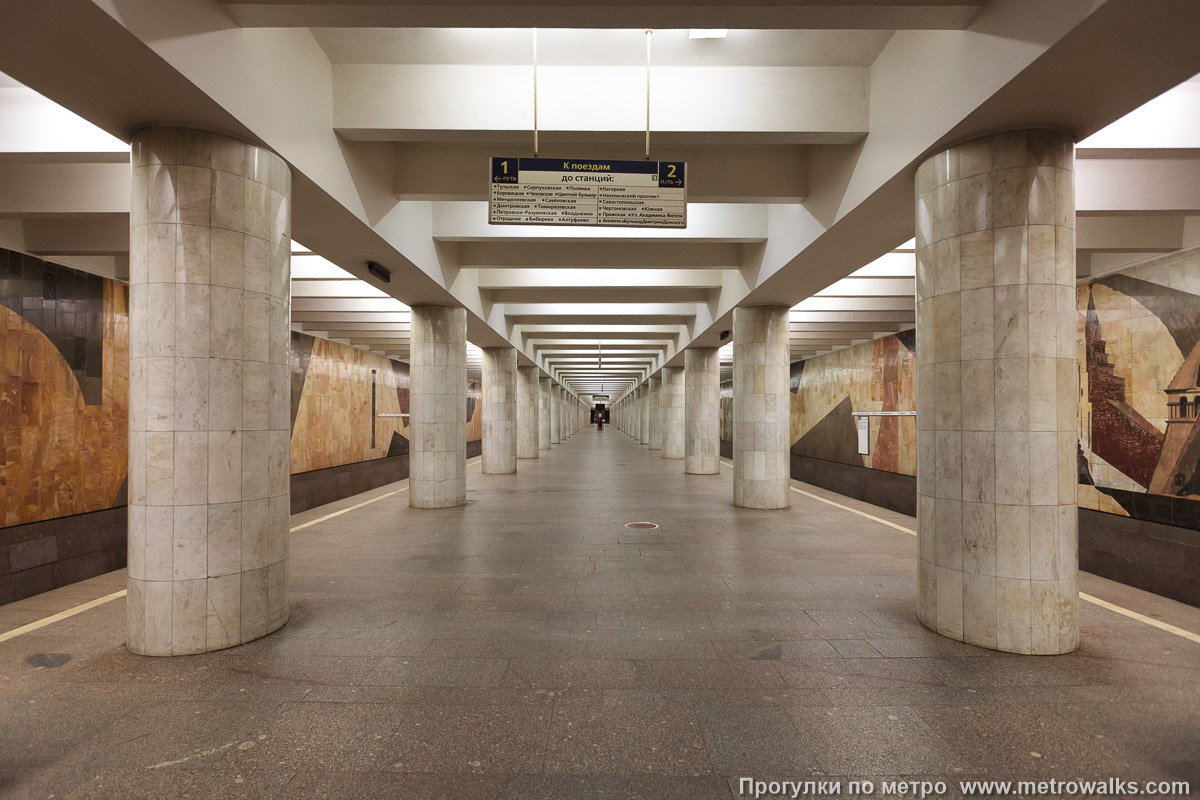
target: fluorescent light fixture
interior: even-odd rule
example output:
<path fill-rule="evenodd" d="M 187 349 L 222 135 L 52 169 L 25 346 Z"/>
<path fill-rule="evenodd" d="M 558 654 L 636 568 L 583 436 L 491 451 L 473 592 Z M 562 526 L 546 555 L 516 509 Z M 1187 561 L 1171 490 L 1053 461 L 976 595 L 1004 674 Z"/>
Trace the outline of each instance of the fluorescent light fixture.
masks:
<path fill-rule="evenodd" d="M 727 37 L 727 29 L 689 29 L 689 39 L 695 40 L 698 39 L 723 39 Z"/>

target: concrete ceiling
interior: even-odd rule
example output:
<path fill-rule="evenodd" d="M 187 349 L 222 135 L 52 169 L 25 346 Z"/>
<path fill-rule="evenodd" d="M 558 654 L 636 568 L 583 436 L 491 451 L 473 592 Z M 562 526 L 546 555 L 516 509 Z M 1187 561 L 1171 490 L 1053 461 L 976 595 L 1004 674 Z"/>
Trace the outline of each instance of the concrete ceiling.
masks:
<path fill-rule="evenodd" d="M 0 242 L 115 276 L 127 265 L 128 139 L 133 128 L 148 123 L 179 124 L 226 132 L 276 149 L 294 170 L 294 327 L 397 358 L 407 358 L 409 306 L 424 303 L 464 305 L 473 347 L 512 346 L 580 396 L 602 387 L 615 399 L 693 346 L 725 346 L 734 306 L 767 302 L 791 306 L 792 357 L 800 359 L 913 326 L 912 175 L 923 155 L 958 139 L 1031 124 L 1063 127 L 1083 140 L 1078 161 L 1079 271 L 1083 277 L 1200 242 L 1200 82 L 1200 56 L 1190 32 L 1200 29 L 1200 5 L 1188 0 L 1155 0 L 1152 15 L 1139 0 L 876 1 L 867 5 L 804 0 L 748 6 L 731 2 L 430 2 L 383 0 L 370 3 L 110 0 L 48 0 L 40 4 L 5 2 L 0 41 L 0 75 Z M 533 150 L 532 26 L 539 28 L 538 119 L 544 156 L 641 158 L 646 118 L 644 27 L 653 27 L 652 156 L 689 162 L 689 225 L 683 230 L 489 226 L 486 211 L 486 158 L 527 155 Z M 725 39 L 689 39 L 688 28 L 730 28 Z M 368 259 L 392 271 L 388 284 L 367 275 Z"/>
<path fill-rule="evenodd" d="M 733 30 L 724 38 L 692 39 L 687 29 L 653 31 L 651 46 L 654 67 L 702 66 L 823 67 L 870 66 L 894 32 L 887 30 Z M 534 62 L 534 30 L 517 28 L 312 28 L 313 36 L 332 64 L 492 65 L 525 66 Z M 584 30 L 538 28 L 536 34 L 538 63 L 543 66 L 644 66 L 647 60 L 645 31 L 629 29 Z"/>

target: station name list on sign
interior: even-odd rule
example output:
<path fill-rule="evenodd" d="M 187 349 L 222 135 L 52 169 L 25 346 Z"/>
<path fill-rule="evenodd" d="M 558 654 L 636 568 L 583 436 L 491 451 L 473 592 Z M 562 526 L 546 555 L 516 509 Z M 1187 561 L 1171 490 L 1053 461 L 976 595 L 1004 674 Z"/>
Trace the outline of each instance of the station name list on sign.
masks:
<path fill-rule="evenodd" d="M 496 224 L 686 228 L 686 166 L 684 162 L 496 157 L 491 159 L 491 186 L 489 204 L 489 223 Z"/>

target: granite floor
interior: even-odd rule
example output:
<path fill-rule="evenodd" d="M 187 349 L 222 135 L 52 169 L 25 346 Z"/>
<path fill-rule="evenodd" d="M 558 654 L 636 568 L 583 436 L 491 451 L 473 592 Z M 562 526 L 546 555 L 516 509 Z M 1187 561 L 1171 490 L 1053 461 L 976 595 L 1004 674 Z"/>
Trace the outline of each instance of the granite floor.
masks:
<path fill-rule="evenodd" d="M 582 798 L 727 798 L 739 796 L 737 778 L 883 781 L 909 777 L 955 782 L 969 778 L 1187 780 L 1200 787 L 1200 645 L 1087 602 L 1082 604 L 1083 644 L 1075 654 L 1056 657 L 1009 657 L 951 642 L 926 631 L 915 621 L 915 537 L 816 498 L 824 497 L 910 529 L 914 520 L 796 483 L 790 511 L 747 511 L 731 507 L 732 469 L 697 477 L 610 427 L 584 430 L 510 476 L 490 476 L 468 467 L 468 506 L 447 510 L 410 510 L 402 483 L 293 516 L 293 527 L 375 500 L 292 533 L 291 623 L 271 637 L 217 654 L 161 659 L 133 656 L 124 649 L 124 600 L 113 601 L 0 644 L 0 796 L 7 798 Z M 0 632 L 120 589 L 124 575 L 116 573 L 0 609 Z M 1084 591 L 1192 631 L 1200 631 L 1200 611 L 1085 575 Z M 655 521 L 659 530 L 629 530 L 630 521 Z"/>

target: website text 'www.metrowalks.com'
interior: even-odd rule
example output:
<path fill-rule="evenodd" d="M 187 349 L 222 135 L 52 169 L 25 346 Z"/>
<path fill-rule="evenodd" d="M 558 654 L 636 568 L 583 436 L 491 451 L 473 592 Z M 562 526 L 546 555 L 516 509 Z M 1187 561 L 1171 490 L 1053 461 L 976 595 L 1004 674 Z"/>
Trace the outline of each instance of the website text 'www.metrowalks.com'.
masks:
<path fill-rule="evenodd" d="M 1115 778 L 1096 780 L 1061 780 L 1019 781 L 997 780 L 959 780 L 952 783 L 962 797 L 1004 797 L 1027 798 L 1060 797 L 1116 797 L 1131 796 L 1188 797 L 1191 793 L 1190 783 L 1185 781 L 1132 781 Z M 752 778 L 738 778 L 738 788 L 740 796 L 759 798 L 843 797 L 918 798 L 940 798 L 950 796 L 952 785 L 945 781 L 901 780 L 873 782 L 868 780 L 852 781 L 831 780 L 765 781 Z"/>

